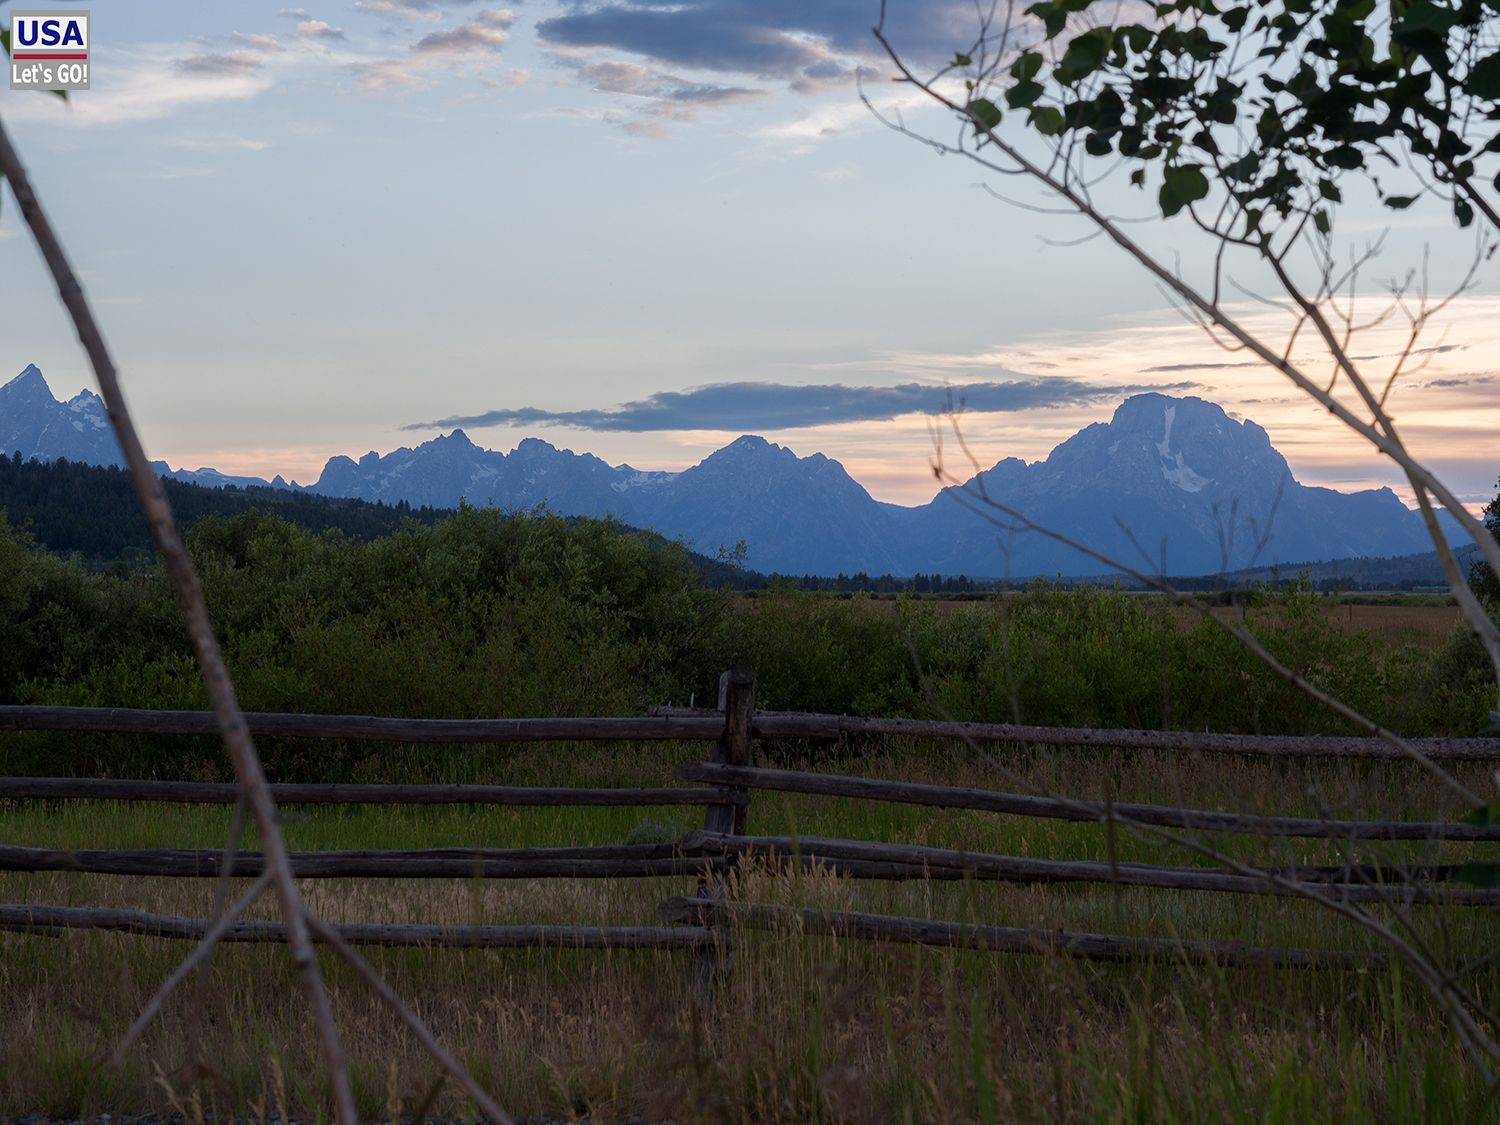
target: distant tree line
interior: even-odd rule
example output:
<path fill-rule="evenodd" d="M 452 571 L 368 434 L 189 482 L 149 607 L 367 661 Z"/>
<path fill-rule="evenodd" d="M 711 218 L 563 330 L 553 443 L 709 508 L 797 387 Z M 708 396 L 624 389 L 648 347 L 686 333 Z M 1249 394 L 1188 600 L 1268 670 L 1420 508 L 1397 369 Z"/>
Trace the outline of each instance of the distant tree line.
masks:
<path fill-rule="evenodd" d="M 121 468 L 85 464 L 61 459 L 53 461 L 23 460 L 16 451 L 9 457 L 0 457 L 0 510 L 5 511 L 11 524 L 27 529 L 38 542 L 53 551 L 77 554 L 93 565 L 125 561 L 150 561 L 154 549 L 127 472 Z M 315 533 L 335 529 L 352 538 L 366 540 L 387 534 L 408 519 L 429 526 L 451 512 L 427 507 L 414 508 L 404 501 L 391 505 L 360 500 L 324 497 L 288 490 L 257 486 L 212 488 L 164 477 L 162 482 L 180 526 L 189 527 L 205 515 L 230 515 L 255 509 L 272 512 Z"/>

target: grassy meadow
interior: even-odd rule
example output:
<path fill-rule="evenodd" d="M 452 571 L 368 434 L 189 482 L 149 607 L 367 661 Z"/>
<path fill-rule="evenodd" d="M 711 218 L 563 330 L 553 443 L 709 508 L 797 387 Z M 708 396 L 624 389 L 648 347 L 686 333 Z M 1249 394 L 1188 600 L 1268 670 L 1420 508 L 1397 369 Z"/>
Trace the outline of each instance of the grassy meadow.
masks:
<path fill-rule="evenodd" d="M 1397 971 L 1307 971 L 1086 964 L 1036 957 L 882 946 L 836 938 L 743 931 L 712 1010 L 700 1007 L 688 952 L 368 950 L 373 961 L 515 1113 L 682 1121 L 1315 1120 L 1468 1121 L 1481 1113 L 1488 1093 L 1423 993 Z M 288 960 L 275 948 L 228 946 L 217 954 L 193 1045 L 194 989 L 185 986 L 120 1071 L 99 1064 L 186 945 L 136 937 L 79 933 L 63 938 L 4 935 L 0 982 L 7 1017 L 0 1027 L 0 1114 L 120 1112 L 303 1114 L 317 1109 L 316 1054 Z M 1356 810 L 1369 815 L 1451 816 L 1459 810 L 1405 764 L 1264 766 L 1226 758 L 1007 749 L 1000 773 L 957 748 L 896 744 L 848 748 L 823 763 L 841 771 L 973 785 L 1025 784 L 1087 796 L 1235 806 L 1261 811 Z M 761 868 L 744 873 L 733 892 L 749 899 L 1028 926 L 1334 948 L 1377 948 L 1367 934 L 1313 906 L 1292 900 L 1087 886 L 1029 887 L 991 883 L 879 884 Z M 652 924 L 658 900 L 693 890 L 690 878 L 623 881 L 303 881 L 312 905 L 338 921 Z M 646 830 L 691 828 L 700 810 L 321 807 L 286 812 L 293 849 L 619 844 Z M 1104 830 L 1092 825 L 761 793 L 750 808 L 752 832 L 833 835 L 1055 858 L 1110 858 Z M 50 847 L 220 846 L 228 810 L 54 803 L 0 808 L 0 836 Z M 329 971 L 365 1114 L 374 1120 L 414 1110 L 435 1075 L 418 1048 L 338 965 Z M 702 747 L 475 749 L 464 773 L 478 781 L 661 785 Z M 213 881 L 50 874 L 0 874 L 4 901 L 109 905 L 199 916 L 208 908 Z M 1424 937 L 1456 960 L 1492 948 L 1498 932 L 1491 910 L 1420 908 L 1412 918 Z M 1260 862 L 1337 862 L 1346 856 L 1327 842 L 1223 839 L 1230 854 Z M 1453 859 L 1462 846 L 1371 844 L 1358 849 L 1361 861 Z M 1122 835 L 1115 858 L 1193 864 L 1193 855 Z M 464 1100 L 449 1091 L 433 1111 L 460 1117 Z M 1478 971 L 1481 995 L 1500 985 L 1500 968 Z M 780 747 L 799 762 L 817 752 Z"/>
<path fill-rule="evenodd" d="M 1296 1121 L 1468 1121 L 1495 1113 L 1493 1094 L 1423 990 L 1399 969 L 1304 971 L 1090 963 L 751 931 L 735 932 L 732 965 L 705 1008 L 688 952 L 368 949 L 367 955 L 513 1113 L 551 1118 L 693 1122 Z M 247 708 L 446 717 L 641 713 L 647 705 L 706 700 L 722 667 L 755 667 L 763 707 L 1088 725 L 1312 733 L 1348 730 L 1254 666 L 1222 633 L 1151 598 L 1047 586 L 959 607 L 773 591 L 749 600 L 706 587 L 671 551 L 591 521 L 528 520 L 471 511 L 364 544 L 254 515 L 201 522 L 190 539 Z M 188 945 L 121 935 L 74 933 L 62 938 L 0 934 L 0 1118 L 133 1112 L 311 1118 L 323 1103 L 310 1027 L 285 952 L 251 945 L 220 949 L 201 995 L 185 985 L 119 1070 L 105 1064 L 112 1046 Z M 985 762 L 958 744 L 850 738 L 834 744 L 757 743 L 759 763 L 912 780 L 1265 813 L 1453 820 L 1468 810 L 1409 763 L 1270 762 L 1204 755 L 1002 746 Z M 195 707 L 203 702 L 163 585 L 152 571 L 90 571 L 0 529 L 0 702 Z M 756 867 L 740 872 L 732 892 L 747 899 L 1013 925 L 1333 949 L 1379 949 L 1356 924 L 1299 900 L 1094 886 L 856 882 L 831 875 Z M 1254 592 L 1241 610 L 1280 658 L 1406 734 L 1480 732 L 1489 697 L 1483 657 L 1444 607 L 1339 607 L 1306 589 Z M 675 765 L 705 756 L 703 744 L 428 747 L 269 739 L 261 747 L 273 780 L 432 781 L 594 786 L 674 784 Z M 674 837 L 701 824 L 702 809 L 315 807 L 284 811 L 293 850 L 579 845 Z M 304 880 L 313 907 L 335 921 L 651 924 L 660 899 L 693 891 L 689 878 L 640 880 Z M 894 841 L 1034 857 L 1209 863 L 1190 851 L 1092 825 L 761 792 L 749 810 L 750 831 Z M 0 801 L 0 842 L 55 848 L 221 847 L 230 815 L 224 808 Z M 5 773 L 213 779 L 228 775 L 210 739 L 4 734 Z M 420 1109 L 437 1073 L 413 1042 L 338 964 L 326 965 L 364 1116 L 393 1119 Z M 0 902 L 122 906 L 199 917 L 210 907 L 213 881 L 0 872 Z M 1370 843 L 1349 853 L 1328 842 L 1218 838 L 1224 851 L 1253 863 L 1466 861 L 1474 846 Z M 1428 906 L 1402 921 L 1448 967 L 1491 953 L 1500 934 L 1493 911 Z M 1486 960 L 1463 971 L 1482 1002 L 1500 987 L 1500 963 Z M 426 1108 L 452 1119 L 468 1108 L 448 1086 Z M 1461 779 L 1482 792 L 1488 771 L 1461 766 Z"/>

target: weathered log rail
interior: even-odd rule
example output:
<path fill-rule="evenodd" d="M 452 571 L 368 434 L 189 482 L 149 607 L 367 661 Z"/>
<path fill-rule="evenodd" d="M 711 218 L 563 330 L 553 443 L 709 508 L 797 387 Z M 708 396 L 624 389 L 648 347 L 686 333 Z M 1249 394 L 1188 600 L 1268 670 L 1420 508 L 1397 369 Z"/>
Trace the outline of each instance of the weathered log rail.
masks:
<path fill-rule="evenodd" d="M 1101 749 L 1215 753 L 1260 757 L 1318 757 L 1405 761 L 1403 752 L 1375 737 L 1258 735 L 1210 732 L 1058 727 L 797 713 L 757 710 L 751 715 L 751 738 L 829 740 L 855 735 L 937 739 Z M 718 739 L 724 730 L 721 711 L 700 708 L 654 707 L 645 717 L 524 718 L 504 719 L 416 719 L 372 716 L 250 712 L 244 716 L 255 736 L 423 743 L 503 743 L 561 741 L 705 741 Z M 45 731 L 177 735 L 216 735 L 212 712 L 20 705 L 0 707 L 0 731 Z M 1500 761 L 1500 737 L 1456 738 L 1408 738 L 1408 745 L 1435 760 Z"/>
<path fill-rule="evenodd" d="M 1315 757 L 1408 760 L 1408 756 L 1379 738 L 1350 736 L 1257 735 L 1211 732 L 1055 727 L 1020 724 L 968 722 L 756 711 L 752 726 L 756 738 L 827 740 L 856 735 L 917 738 L 1100 749 L 1215 753 L 1259 757 Z M 1420 737 L 1407 739 L 1407 744 L 1434 760 L 1500 761 L 1500 737 Z M 717 714 L 705 708 L 653 707 L 648 713 L 656 717 L 687 719 Z"/>
<path fill-rule="evenodd" d="M 343 923 L 332 926 L 336 933 L 352 944 L 360 945 L 485 948 L 664 949 L 696 948 L 723 940 L 723 935 L 703 926 L 658 926 L 506 925 L 443 926 L 430 924 Z M 0 930 L 57 937 L 71 930 L 101 930 L 178 940 L 201 940 L 210 927 L 205 920 L 126 909 L 14 904 L 0 904 Z M 281 922 L 243 920 L 230 927 L 222 941 L 234 943 L 285 942 L 285 927 Z"/>
<path fill-rule="evenodd" d="M 720 875 L 752 858 L 771 868 L 817 868 L 853 878 L 883 881 L 987 881 L 1020 884 L 1099 884 L 1282 897 L 1316 894 L 1351 903 L 1397 905 L 1500 906 L 1500 890 L 1427 886 L 1421 872 L 1396 868 L 1374 872 L 1347 871 L 1342 878 L 1305 878 L 1294 868 L 1257 878 L 1212 868 L 1085 860 L 1055 860 L 821 837 L 749 836 L 706 831 L 693 831 L 677 843 L 539 848 L 455 848 L 408 850 L 336 850 L 288 853 L 290 867 L 298 879 L 372 878 L 391 879 L 622 879 Z M 0 845 L 0 872 L 60 872 L 172 878 L 217 878 L 224 874 L 224 852 L 213 849 L 123 849 L 67 850 Z M 228 875 L 247 879 L 263 875 L 263 856 L 252 851 L 236 853 Z"/>
<path fill-rule="evenodd" d="M 537 807 L 592 806 L 651 806 L 745 804 L 747 800 L 743 793 L 725 789 L 701 789 L 674 787 L 620 788 L 525 787 L 467 784 L 274 783 L 269 787 L 278 805 L 301 804 L 404 804 L 408 805 L 483 804 Z M 0 799 L 67 800 L 79 799 L 199 804 L 233 804 L 237 799 L 236 785 L 225 783 L 121 779 L 0 777 Z"/>
<path fill-rule="evenodd" d="M 314 715 L 272 712 L 245 712 L 253 736 L 421 743 L 500 743 L 562 741 L 659 741 L 716 739 L 723 730 L 723 719 L 714 712 L 685 716 L 484 719 L 478 720 L 426 719 L 347 715 Z M 0 707 L 0 730 L 175 735 L 217 735 L 212 712 L 23 705 Z"/>
<path fill-rule="evenodd" d="M 991 881 L 1028 885 L 1086 885 L 1315 899 L 1354 907 L 1500 907 L 1500 891 L 1448 885 L 1458 866 L 1432 863 L 1295 866 L 1253 874 L 1216 868 L 1022 857 L 863 840 L 748 835 L 750 794 L 762 790 L 1095 823 L 1118 822 L 1183 831 L 1342 841 L 1498 842 L 1500 827 L 1439 822 L 1344 820 L 1058 798 L 831 774 L 753 767 L 754 739 L 831 739 L 854 735 L 1275 757 L 1396 758 L 1395 749 L 1370 739 L 1075 729 L 755 711 L 753 675 L 725 673 L 718 710 L 662 708 L 645 717 L 443 720 L 253 713 L 245 717 L 256 736 L 459 744 L 602 741 L 711 741 L 709 760 L 681 765 L 678 786 L 597 788 L 448 784 L 278 784 L 271 787 L 277 804 L 484 804 L 526 806 L 703 806 L 705 827 L 671 843 L 539 848 L 452 848 L 303 852 L 287 856 L 294 876 L 305 879 L 695 879 L 697 891 L 660 904 L 661 926 L 343 924 L 333 931 L 350 944 L 698 950 L 700 968 L 724 965 L 717 952 L 742 928 L 1088 959 L 1299 968 L 1364 968 L 1385 963 L 1376 953 L 1250 947 L 1239 943 L 1040 930 L 739 902 L 726 896 L 726 874 L 745 863 L 820 870 L 859 880 Z M 0 871 L 178 878 L 261 877 L 265 858 L 258 853 L 189 849 L 66 850 L 0 845 Z M 192 736 L 217 733 L 212 713 L 28 706 L 0 708 L 0 730 Z M 0 777 L 0 800 L 105 800 L 228 805 L 238 798 L 234 785 L 166 780 Z M 107 908 L 0 904 L 0 931 L 59 936 L 74 929 L 98 929 L 170 939 L 199 939 L 209 929 L 206 920 Z M 1436 759 L 1500 760 L 1500 739 L 1416 739 L 1413 744 Z M 227 934 L 230 942 L 285 941 L 281 923 L 240 920 Z"/>
<path fill-rule="evenodd" d="M 1107 961 L 1161 961 L 1195 965 L 1264 966 L 1324 969 L 1377 967 L 1386 963 L 1386 957 L 1378 952 L 1320 951 L 1281 947 L 1256 947 L 1237 942 L 1215 942 L 1128 936 L 950 922 L 857 912 L 792 907 L 701 898 L 672 898 L 663 902 L 658 912 L 662 920 L 701 925 L 736 925 L 750 929 L 803 932 L 858 939 L 1021 954 L 1038 954 Z"/>
<path fill-rule="evenodd" d="M 964 808 L 1026 817 L 1089 822 L 1115 820 L 1176 829 L 1265 836 L 1352 840 L 1461 841 L 1500 841 L 1500 825 L 1478 826 L 1445 822 L 1388 821 L 1355 821 L 1320 818 L 1270 816 L 1156 805 L 1048 798 L 995 791 L 786 770 L 728 766 L 716 763 L 687 763 L 677 769 L 681 778 L 737 787 L 950 808 Z"/>

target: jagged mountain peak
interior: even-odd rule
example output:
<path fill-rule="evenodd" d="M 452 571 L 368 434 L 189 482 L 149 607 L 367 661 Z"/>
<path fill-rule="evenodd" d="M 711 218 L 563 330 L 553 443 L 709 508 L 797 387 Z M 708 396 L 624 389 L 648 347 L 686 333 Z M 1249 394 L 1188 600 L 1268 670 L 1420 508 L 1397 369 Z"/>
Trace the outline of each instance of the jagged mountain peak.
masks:
<path fill-rule="evenodd" d="M 28 364 L 20 373 L 0 388 L 0 454 L 19 452 L 25 459 L 52 460 L 62 459 L 100 465 L 123 465 L 123 458 L 110 427 L 102 401 L 91 391 L 84 389 L 65 403 L 57 400 L 41 371 L 35 364 Z"/>
<path fill-rule="evenodd" d="M 532 437 L 527 437 L 520 440 L 511 455 L 520 454 L 531 456 L 555 454 L 559 451 L 557 447 L 543 439 Z"/>
<path fill-rule="evenodd" d="M 27 387 L 29 385 L 38 385 L 45 390 L 50 397 L 52 393 L 41 370 L 34 363 L 28 365 L 18 374 L 1 387 L 0 390 L 10 390 Z"/>
<path fill-rule="evenodd" d="M 447 435 L 440 435 L 430 441 L 434 444 L 440 446 L 446 446 L 461 449 L 474 449 L 478 448 L 462 428 L 456 428 Z"/>

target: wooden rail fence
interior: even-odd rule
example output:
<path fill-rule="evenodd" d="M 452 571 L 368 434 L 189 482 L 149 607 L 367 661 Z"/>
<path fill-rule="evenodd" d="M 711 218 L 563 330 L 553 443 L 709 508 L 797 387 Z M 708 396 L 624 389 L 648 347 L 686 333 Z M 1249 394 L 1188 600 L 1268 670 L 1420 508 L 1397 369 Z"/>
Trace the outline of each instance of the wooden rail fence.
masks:
<path fill-rule="evenodd" d="M 1269 737 L 1210 733 L 1100 730 L 800 714 L 754 710 L 754 674 L 734 670 L 723 674 L 718 709 L 658 708 L 646 717 L 453 720 L 249 713 L 250 729 L 259 736 L 431 743 L 500 743 L 566 741 L 711 741 L 709 760 L 681 765 L 676 774 L 691 786 L 591 788 L 439 784 L 276 784 L 271 789 L 280 804 L 487 804 L 525 806 L 702 806 L 705 826 L 672 843 L 541 848 L 446 848 L 292 853 L 291 865 L 298 878 L 465 879 L 547 879 L 696 878 L 695 894 L 665 899 L 656 926 L 344 924 L 333 929 L 349 943 L 425 946 L 695 949 L 712 964 L 736 928 L 823 934 L 845 938 L 1105 960 L 1142 960 L 1312 968 L 1383 964 L 1380 953 L 1251 947 L 1238 943 L 1043 930 L 743 902 L 726 897 L 726 874 L 745 862 L 823 870 L 854 879 L 1098 884 L 1227 894 L 1304 897 L 1375 906 L 1500 907 L 1500 891 L 1446 885 L 1458 872 L 1452 864 L 1295 866 L 1253 875 L 1218 868 L 1021 857 L 864 840 L 751 835 L 747 827 L 752 791 L 763 790 L 1085 822 L 1118 822 L 1182 832 L 1346 840 L 1500 842 L 1500 826 L 1294 817 L 1070 799 L 752 766 L 755 739 L 831 739 L 857 735 L 1273 757 L 1392 758 L 1400 753 L 1371 739 Z M 64 850 L 0 844 L 0 870 L 213 879 L 224 874 L 225 852 L 196 849 Z M 208 712 L 0 706 L 0 730 L 212 736 L 217 728 Z M 166 780 L 0 777 L 0 800 L 90 800 L 230 804 L 238 798 L 234 785 Z M 180 940 L 200 940 L 210 927 L 206 920 L 107 908 L 0 903 L 0 931 L 57 935 L 76 929 L 98 929 Z M 1500 738 L 1412 740 L 1433 758 L 1500 761 Z M 228 942 L 284 941 L 281 923 L 241 920 L 227 931 Z M 231 859 L 233 877 L 258 878 L 264 869 L 258 852 L 240 852 Z"/>

